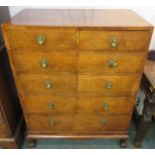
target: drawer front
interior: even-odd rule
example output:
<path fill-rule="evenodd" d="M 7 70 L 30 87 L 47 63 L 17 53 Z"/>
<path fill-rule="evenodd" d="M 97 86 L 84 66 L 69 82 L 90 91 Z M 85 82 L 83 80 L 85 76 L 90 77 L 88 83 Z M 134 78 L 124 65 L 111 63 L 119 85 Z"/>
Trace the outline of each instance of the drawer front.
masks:
<path fill-rule="evenodd" d="M 4 119 L 3 118 L 2 113 L 0 108 L 0 121 Z"/>
<path fill-rule="evenodd" d="M 1 133 L 0 131 L 0 138 L 10 138 L 11 135 L 7 132 Z"/>
<path fill-rule="evenodd" d="M 60 75 L 62 74 L 57 75 L 35 74 L 19 74 L 17 78 L 18 79 L 18 83 L 22 91 L 23 95 L 27 96 L 28 95 L 61 95 L 59 96 L 68 95 L 74 95 L 77 91 L 77 76 L 75 75 Z"/>
<path fill-rule="evenodd" d="M 3 134 L 1 133 L 6 133 L 7 132 L 7 128 L 5 122 L 4 118 L 3 120 L 2 118 L 0 121 L 0 133 Z"/>
<path fill-rule="evenodd" d="M 10 136 L 6 125 L 5 122 L 4 118 L 3 118 L 1 110 L 0 111 L 0 138 L 6 138 Z"/>
<path fill-rule="evenodd" d="M 135 97 L 91 97 L 93 96 L 86 97 L 80 96 L 78 100 L 78 112 L 83 113 L 92 113 L 109 114 L 130 114 L 132 112 L 134 103 L 135 103 Z"/>
<path fill-rule="evenodd" d="M 129 122 L 129 116 L 127 115 L 111 116 L 113 115 L 54 115 L 56 116 L 52 115 L 28 115 L 28 127 L 30 131 L 57 131 L 55 132 L 62 131 L 68 131 L 66 132 L 73 131 L 78 132 L 80 131 L 87 132 L 87 133 L 92 131 L 97 132 L 108 131 L 112 131 L 127 130 Z"/>
<path fill-rule="evenodd" d="M 79 56 L 78 67 L 80 73 L 120 73 L 141 73 L 143 69 L 143 65 L 142 65 L 144 62 L 146 57 L 146 53 L 139 53 L 123 52 L 100 52 L 89 51 L 85 52 L 80 52 Z M 133 65 L 130 65 L 131 64 Z"/>
<path fill-rule="evenodd" d="M 76 69 L 77 55 L 76 51 L 58 51 L 60 52 L 53 51 L 49 52 L 45 51 L 39 52 L 35 50 L 29 50 L 24 51 L 23 50 L 16 52 L 17 51 L 12 51 L 12 53 L 14 65 L 17 71 L 22 72 L 26 72 L 35 73 L 39 72 L 43 73 L 56 72 L 76 72 Z"/>
<path fill-rule="evenodd" d="M 26 114 L 27 113 L 74 113 L 76 110 L 77 106 L 77 102 L 76 97 L 72 97 L 56 96 L 27 96 L 23 98 L 24 100 L 24 105 Z"/>
<path fill-rule="evenodd" d="M 109 50 L 113 49 L 124 50 L 145 50 L 148 48 L 149 38 L 149 31 L 93 31 L 95 30 L 89 31 L 85 30 L 81 30 L 80 33 L 80 38 L 79 43 L 80 49 L 100 49 Z"/>
<path fill-rule="evenodd" d="M 130 96 L 134 95 L 137 91 L 139 87 L 140 78 L 139 75 L 79 75 L 78 78 L 78 93 L 81 95 L 88 94 L 86 95 L 105 96 L 109 95 L 111 96 L 115 95 L 120 96 Z"/>
<path fill-rule="evenodd" d="M 63 28 L 53 28 L 45 27 L 47 28 L 35 27 L 23 27 L 21 28 L 11 28 L 7 30 L 7 33 L 9 40 L 10 47 L 14 49 L 23 48 L 49 48 L 53 50 L 60 49 L 64 49 L 75 48 L 75 29 Z"/>

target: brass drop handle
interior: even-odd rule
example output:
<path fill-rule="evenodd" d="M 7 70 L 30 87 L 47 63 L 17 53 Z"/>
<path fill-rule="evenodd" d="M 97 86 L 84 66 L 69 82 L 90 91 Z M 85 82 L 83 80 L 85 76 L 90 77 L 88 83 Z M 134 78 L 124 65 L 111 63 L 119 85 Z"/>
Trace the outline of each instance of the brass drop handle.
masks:
<path fill-rule="evenodd" d="M 54 109 L 54 104 L 50 102 L 48 102 L 48 109 Z"/>
<path fill-rule="evenodd" d="M 50 126 L 55 126 L 57 122 L 55 121 L 57 120 L 51 119 L 49 122 Z"/>
<path fill-rule="evenodd" d="M 112 82 L 109 81 L 105 83 L 105 88 L 110 89 L 111 89 L 113 85 Z"/>
<path fill-rule="evenodd" d="M 46 69 L 47 67 L 48 69 L 48 60 L 47 59 L 43 59 L 42 61 L 41 59 L 41 64 L 42 68 Z"/>
<path fill-rule="evenodd" d="M 116 48 L 118 43 L 118 41 L 116 37 L 112 37 L 111 40 L 110 44 L 112 48 Z"/>
<path fill-rule="evenodd" d="M 109 104 L 107 103 L 103 103 L 103 107 L 104 111 L 107 111 L 109 108 Z"/>
<path fill-rule="evenodd" d="M 48 89 L 52 88 L 52 82 L 49 80 L 45 80 L 45 87 Z"/>
<path fill-rule="evenodd" d="M 118 66 L 118 63 L 114 60 L 109 60 L 108 63 L 108 67 L 113 68 Z"/>
<path fill-rule="evenodd" d="M 42 44 L 43 46 L 46 40 L 46 36 L 44 35 L 38 35 L 37 39 L 37 43 L 42 46 Z"/>
<path fill-rule="evenodd" d="M 108 120 L 105 118 L 104 117 L 101 121 L 102 126 L 103 125 L 107 125 L 108 124 Z"/>

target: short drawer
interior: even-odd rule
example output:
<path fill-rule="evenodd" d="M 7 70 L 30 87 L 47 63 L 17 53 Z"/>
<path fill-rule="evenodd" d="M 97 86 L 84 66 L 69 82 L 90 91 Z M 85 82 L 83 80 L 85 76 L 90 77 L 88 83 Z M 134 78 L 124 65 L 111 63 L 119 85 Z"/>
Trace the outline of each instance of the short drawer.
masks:
<path fill-rule="evenodd" d="M 78 101 L 78 112 L 81 113 L 87 113 L 94 114 L 92 113 L 101 114 L 130 114 L 132 112 L 134 104 L 135 104 L 135 97 L 93 97 L 91 96 L 87 97 L 79 96 Z"/>
<path fill-rule="evenodd" d="M 9 138 L 11 136 L 8 130 L 7 129 L 6 125 L 4 124 L 0 121 L 0 139 L 3 138 Z"/>
<path fill-rule="evenodd" d="M 27 115 L 28 119 L 28 129 L 31 131 L 57 131 L 55 132 L 62 131 L 77 131 L 88 132 L 86 133 L 94 131 L 95 132 L 112 131 L 118 131 L 122 130 L 124 131 L 128 129 L 129 121 L 130 117 L 127 115 L 120 115 L 116 116 L 108 115 L 54 115 L 36 115 L 32 114 L 34 115 Z"/>
<path fill-rule="evenodd" d="M 71 96 L 77 93 L 77 76 L 75 75 L 71 75 L 51 74 L 53 75 L 47 74 L 19 74 L 17 77 L 19 86 L 22 91 L 23 95 L 27 96 L 28 95 L 59 95 L 57 96 L 66 95 L 64 96 L 68 95 Z"/>
<path fill-rule="evenodd" d="M 0 121 L 4 119 L 3 118 L 2 113 L 0 108 Z"/>
<path fill-rule="evenodd" d="M 75 48 L 75 29 L 69 28 L 53 28 L 45 27 L 47 28 L 41 27 L 21 27 L 23 28 L 18 27 L 17 28 L 13 28 L 7 29 L 7 33 L 9 40 L 10 48 L 16 49 L 21 48 L 46 48 L 54 50 L 59 49 L 66 49 Z"/>
<path fill-rule="evenodd" d="M 7 131 L 7 129 L 4 119 L 0 119 L 0 135 L 6 133 Z M 0 136 L 0 138 L 1 138 L 1 137 Z"/>
<path fill-rule="evenodd" d="M 6 138 L 10 138 L 11 135 L 9 133 L 5 131 L 6 132 L 2 133 L 0 131 L 0 137 L 1 139 Z"/>
<path fill-rule="evenodd" d="M 122 50 L 146 50 L 148 47 L 150 34 L 149 31 L 109 31 L 89 30 L 91 31 L 85 30 L 81 30 L 80 33 L 79 41 L 79 45 L 80 49 L 88 49 L 109 50 L 113 49 Z"/>
<path fill-rule="evenodd" d="M 117 73 L 141 73 L 143 69 L 143 65 L 142 65 L 144 62 L 146 57 L 146 53 L 144 52 L 133 53 L 129 52 L 121 52 L 115 51 L 111 52 L 105 51 L 106 52 L 86 51 L 87 52 L 80 51 L 79 54 L 78 65 L 78 69 L 80 73 L 112 73 L 110 74 Z"/>
<path fill-rule="evenodd" d="M 78 78 L 78 92 L 80 95 L 105 96 L 113 96 L 117 95 L 118 96 L 130 96 L 134 95 L 137 91 L 139 86 L 140 80 L 140 76 L 138 75 L 79 75 Z"/>
<path fill-rule="evenodd" d="M 53 96 L 27 96 L 23 98 L 24 102 L 24 108 L 26 113 L 74 113 L 76 111 L 77 105 L 77 101 L 76 97 Z"/>
<path fill-rule="evenodd" d="M 60 52 L 52 51 L 46 51 L 28 50 L 19 50 L 17 51 L 12 51 L 12 54 L 14 65 L 18 73 L 19 72 L 40 73 L 61 72 L 76 72 L 77 55 L 76 51 L 58 51 Z"/>

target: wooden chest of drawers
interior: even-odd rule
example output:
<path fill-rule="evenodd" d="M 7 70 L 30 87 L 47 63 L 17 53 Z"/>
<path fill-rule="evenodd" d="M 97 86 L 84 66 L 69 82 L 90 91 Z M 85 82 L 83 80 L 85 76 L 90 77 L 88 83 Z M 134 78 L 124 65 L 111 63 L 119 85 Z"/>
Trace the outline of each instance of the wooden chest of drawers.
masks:
<path fill-rule="evenodd" d="M 3 25 L 3 31 L 10 61 L 14 75 L 27 125 L 27 135 L 28 139 L 46 138 L 102 138 L 106 137 L 111 138 L 128 138 L 128 130 L 134 105 L 136 95 L 139 85 L 143 68 L 153 29 L 153 27 L 147 22 L 130 10 L 32 10 L 28 10 L 24 10 L 11 19 L 11 21 Z"/>

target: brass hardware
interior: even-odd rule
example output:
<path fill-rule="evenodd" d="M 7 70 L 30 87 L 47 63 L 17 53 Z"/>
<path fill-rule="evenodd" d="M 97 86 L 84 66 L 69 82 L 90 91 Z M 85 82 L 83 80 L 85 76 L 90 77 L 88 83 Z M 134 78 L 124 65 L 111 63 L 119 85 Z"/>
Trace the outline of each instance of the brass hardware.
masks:
<path fill-rule="evenodd" d="M 112 37 L 111 40 L 111 42 L 110 43 L 112 48 L 116 48 L 116 47 L 118 43 L 118 41 L 116 37 Z"/>
<path fill-rule="evenodd" d="M 49 121 L 50 126 L 55 126 L 56 125 L 56 121 L 52 119 Z"/>
<path fill-rule="evenodd" d="M 108 124 L 108 120 L 105 118 L 104 117 L 101 121 L 102 126 L 103 125 L 107 125 Z"/>
<path fill-rule="evenodd" d="M 114 60 L 109 60 L 108 62 L 108 66 L 111 68 L 117 67 L 118 65 L 118 63 Z"/>
<path fill-rule="evenodd" d="M 103 108 L 106 112 L 109 108 L 109 104 L 107 103 L 103 103 Z"/>
<path fill-rule="evenodd" d="M 44 45 L 44 44 L 46 40 L 46 36 L 44 35 L 39 35 L 37 38 L 37 43 L 40 45 Z"/>
<path fill-rule="evenodd" d="M 105 83 L 105 87 L 108 89 L 111 89 L 113 85 L 112 82 L 109 81 Z"/>
<path fill-rule="evenodd" d="M 150 91 L 153 92 L 154 89 L 151 85 L 150 87 Z"/>
<path fill-rule="evenodd" d="M 42 68 L 45 68 L 43 69 L 48 68 L 48 60 L 44 59 L 41 61 L 41 64 Z"/>
<path fill-rule="evenodd" d="M 53 88 L 52 87 L 52 82 L 49 80 L 45 80 L 45 85 L 47 89 Z"/>
<path fill-rule="evenodd" d="M 48 109 L 54 109 L 54 104 L 53 104 L 50 102 L 48 102 Z"/>

